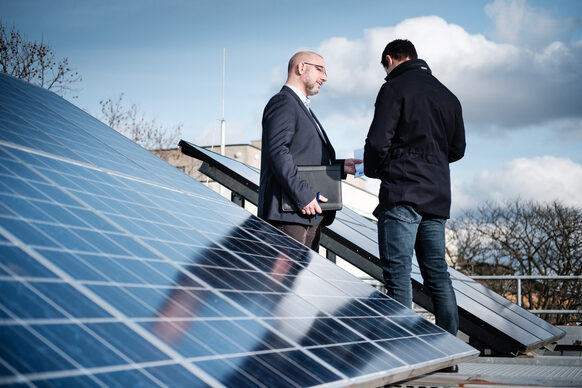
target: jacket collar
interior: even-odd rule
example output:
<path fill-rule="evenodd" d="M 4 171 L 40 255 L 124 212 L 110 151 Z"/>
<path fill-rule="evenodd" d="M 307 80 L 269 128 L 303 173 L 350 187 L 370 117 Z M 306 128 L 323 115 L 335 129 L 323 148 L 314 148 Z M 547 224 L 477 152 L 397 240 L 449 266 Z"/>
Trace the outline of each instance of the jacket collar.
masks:
<path fill-rule="evenodd" d="M 414 70 L 419 70 L 426 71 L 431 75 L 431 70 L 425 61 L 421 59 L 412 59 L 414 60 L 409 60 L 402 63 L 395 67 L 385 78 L 386 82 L 387 81 L 394 78 L 402 74 L 407 71 Z"/>

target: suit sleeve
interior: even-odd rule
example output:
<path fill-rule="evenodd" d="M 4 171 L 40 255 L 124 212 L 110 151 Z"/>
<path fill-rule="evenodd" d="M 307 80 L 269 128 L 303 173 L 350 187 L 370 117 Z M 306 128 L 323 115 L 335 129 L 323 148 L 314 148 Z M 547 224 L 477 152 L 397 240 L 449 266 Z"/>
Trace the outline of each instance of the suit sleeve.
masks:
<path fill-rule="evenodd" d="M 339 165 L 341 165 L 341 179 L 343 180 L 347 179 L 347 173 L 344 171 L 345 159 L 334 159 L 333 163 Z"/>
<path fill-rule="evenodd" d="M 263 131 L 266 131 L 265 135 L 266 144 L 261 145 L 268 154 L 268 159 L 275 178 L 283 191 L 287 192 L 295 201 L 301 209 L 314 199 L 316 195 L 307 182 L 300 178 L 297 173 L 297 165 L 290 152 L 290 146 L 296 133 L 297 111 L 293 106 L 293 102 L 284 96 L 276 95 L 269 103 L 265 109 L 263 121 Z"/>
<path fill-rule="evenodd" d="M 401 102 L 397 95 L 387 82 L 381 88 L 376 99 L 374 116 L 365 142 L 364 153 L 364 172 L 366 176 L 373 178 L 380 178 L 385 165 L 387 161 L 391 143 L 393 137 L 400 117 Z"/>

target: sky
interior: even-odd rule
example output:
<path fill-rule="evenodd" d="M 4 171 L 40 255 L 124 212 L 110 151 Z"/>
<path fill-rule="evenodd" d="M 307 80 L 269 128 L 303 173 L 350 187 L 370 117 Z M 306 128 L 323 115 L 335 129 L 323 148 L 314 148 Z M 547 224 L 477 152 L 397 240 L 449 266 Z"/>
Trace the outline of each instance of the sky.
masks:
<path fill-rule="evenodd" d="M 452 216 L 489 201 L 533 200 L 542 202 L 558 200 L 566 205 L 582 208 L 582 9 L 582 0 L 413 0 L 321 0 L 316 2 L 301 0 L 163 0 L 90 1 L 70 0 L 0 0 L 0 18 L 6 27 L 13 26 L 28 39 L 47 42 L 59 58 L 65 57 L 82 78 L 75 93 L 64 98 L 100 119 L 100 101 L 123 93 L 125 103 L 135 103 L 146 116 L 168 127 L 182 124 L 182 138 L 200 145 L 220 143 L 220 120 L 225 117 L 227 145 L 260 139 L 262 110 L 269 99 L 285 83 L 287 61 L 298 50 L 312 50 L 324 56 L 328 80 L 310 103 L 340 157 L 351 157 L 355 149 L 362 148 L 372 119 L 375 99 L 386 75 L 379 61 L 384 45 L 396 38 L 410 39 L 435 76 L 457 95 L 463 107 L 467 141 L 466 157 L 451 165 L 453 202 Z M 368 181 L 369 191 L 377 192 L 377 180 Z"/>

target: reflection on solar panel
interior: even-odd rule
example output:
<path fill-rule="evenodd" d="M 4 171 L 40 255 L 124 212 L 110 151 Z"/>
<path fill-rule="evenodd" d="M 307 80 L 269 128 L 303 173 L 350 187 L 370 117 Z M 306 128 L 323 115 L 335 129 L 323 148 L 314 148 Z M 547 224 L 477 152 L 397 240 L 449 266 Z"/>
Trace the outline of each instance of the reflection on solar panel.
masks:
<path fill-rule="evenodd" d="M 497 354 L 512 355 L 536 349 L 556 341 L 565 335 L 563 331 L 497 294 L 450 267 L 449 272 L 455 289 L 460 317 L 460 329 L 469 336 L 473 345 L 481 349 L 489 349 Z M 363 270 L 381 282 L 382 278 L 377 240 L 377 231 L 375 223 L 356 213 L 344 204 L 342 210 L 337 213 L 334 223 L 322 230 L 321 245 Z M 182 152 L 204 161 L 201 171 L 243 196 L 256 205 L 258 197 L 259 172 L 240 163 L 184 141 L 180 141 Z M 414 261 L 412 277 L 415 303 L 433 312 L 432 302 L 428 293 L 423 287 L 419 266 Z"/>
<path fill-rule="evenodd" d="M 326 260 L 200 184 L 54 94 L 1 74 L 0 77 L 0 385 L 100 387 L 119 386 L 209 386 L 252 387 L 383 384 L 413 376 L 476 357 L 476 351 Z"/>

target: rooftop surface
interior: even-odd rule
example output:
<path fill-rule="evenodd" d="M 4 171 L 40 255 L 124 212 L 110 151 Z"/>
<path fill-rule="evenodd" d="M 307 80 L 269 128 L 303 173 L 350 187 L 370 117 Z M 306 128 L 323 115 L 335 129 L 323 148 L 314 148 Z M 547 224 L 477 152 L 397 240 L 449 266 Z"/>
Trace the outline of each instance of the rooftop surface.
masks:
<path fill-rule="evenodd" d="M 471 361 L 459 364 L 459 372 L 454 374 L 448 373 L 436 373 L 422 376 L 390 386 L 388 387 L 408 387 L 412 388 L 421 387 L 462 387 L 466 388 L 477 387 L 582 387 L 582 356 L 541 356 L 529 355 L 521 357 L 512 358 L 480 357 Z"/>

